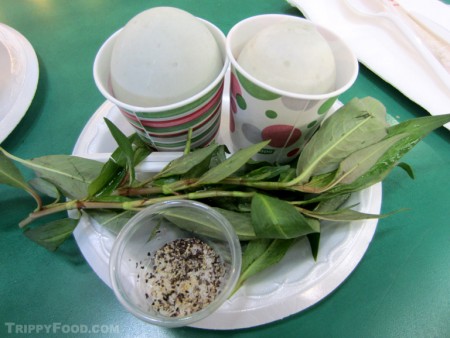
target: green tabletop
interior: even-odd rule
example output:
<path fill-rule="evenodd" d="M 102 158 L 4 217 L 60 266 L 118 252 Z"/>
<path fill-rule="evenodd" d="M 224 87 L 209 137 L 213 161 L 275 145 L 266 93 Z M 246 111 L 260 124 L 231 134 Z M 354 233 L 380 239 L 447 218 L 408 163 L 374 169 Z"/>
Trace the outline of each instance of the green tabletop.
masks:
<path fill-rule="evenodd" d="M 27 333 L 35 325 L 55 325 L 55 336 L 162 337 L 204 337 L 217 336 L 256 337 L 435 337 L 450 337 L 450 131 L 441 127 L 419 144 L 404 160 L 414 168 L 416 179 L 412 180 L 401 170 L 395 169 L 383 183 L 383 213 L 407 207 L 404 212 L 379 221 L 377 231 L 363 259 L 354 271 L 332 294 L 308 309 L 279 321 L 252 328 L 232 331 L 210 331 L 191 328 L 167 329 L 149 325 L 128 314 L 115 298 L 113 293 L 97 276 L 84 259 L 74 239 L 70 239 L 54 254 L 28 240 L 17 225 L 34 206 L 34 201 L 22 191 L 0 185 L 0 257 L 0 336 L 44 336 L 46 331 Z M 1 145 L 19 157 L 29 158 L 50 154 L 70 154 L 79 134 L 90 117 L 104 101 L 94 84 L 92 73 L 93 60 L 98 49 L 107 37 L 126 23 L 131 17 L 148 8 L 163 5 L 176 6 L 215 23 L 225 34 L 237 22 L 247 17 L 267 13 L 283 13 L 301 16 L 300 12 L 282 0 L 151 0 L 2 0 L 0 4 L 0 21 L 19 31 L 31 42 L 39 59 L 40 75 L 35 98 L 22 121 Z M 340 98 L 344 103 L 356 96 L 372 96 L 382 101 L 390 113 L 400 121 L 430 114 L 362 66 L 355 85 Z M 83 333 L 84 327 L 100 332 Z"/>

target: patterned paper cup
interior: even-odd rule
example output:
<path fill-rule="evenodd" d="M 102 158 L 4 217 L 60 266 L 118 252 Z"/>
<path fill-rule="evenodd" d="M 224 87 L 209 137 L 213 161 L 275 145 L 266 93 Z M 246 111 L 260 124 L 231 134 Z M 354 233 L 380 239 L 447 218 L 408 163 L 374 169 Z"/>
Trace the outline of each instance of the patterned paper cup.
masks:
<path fill-rule="evenodd" d="M 233 27 L 227 36 L 226 48 L 231 64 L 230 99 L 230 128 L 232 145 L 235 150 L 266 140 L 271 140 L 268 146 L 261 150 L 253 159 L 275 163 L 286 163 L 292 160 L 301 150 L 317 129 L 326 114 L 337 99 L 338 95 L 347 90 L 354 82 L 358 73 L 358 61 L 348 46 L 336 35 L 332 32 L 307 20 L 295 16 L 270 14 L 251 17 L 240 22 Z M 333 52 L 336 64 L 336 82 L 335 89 L 329 93 L 312 95 L 293 93 L 277 89 L 258 80 L 251 76 L 238 64 L 237 60 L 241 51 L 248 41 L 260 31 L 272 24 L 287 20 L 302 21 L 315 26 L 329 44 Z"/>
<path fill-rule="evenodd" d="M 187 99 L 170 105 L 155 107 L 136 107 L 120 101 L 114 97 L 110 82 L 110 63 L 113 46 L 119 31 L 113 34 L 102 46 L 96 56 L 94 63 L 94 79 L 98 89 L 106 99 L 114 103 L 144 141 L 159 151 L 176 151 L 183 150 L 185 146 L 189 129 L 193 129 L 191 146 L 195 148 L 207 145 L 214 139 L 219 129 L 224 78 L 229 66 L 229 62 L 226 55 L 225 36 L 216 26 L 200 18 L 212 33 L 217 42 L 222 54 L 223 66 L 219 75 L 202 91 Z"/>

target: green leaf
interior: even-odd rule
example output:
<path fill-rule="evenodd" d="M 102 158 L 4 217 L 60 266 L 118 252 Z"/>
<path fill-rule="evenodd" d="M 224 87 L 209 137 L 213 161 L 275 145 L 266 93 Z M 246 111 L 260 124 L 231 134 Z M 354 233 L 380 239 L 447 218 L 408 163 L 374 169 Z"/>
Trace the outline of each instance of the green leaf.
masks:
<path fill-rule="evenodd" d="M 181 229 L 213 238 L 221 238 L 221 230 L 217 228 L 215 224 L 211 223 L 206 217 L 199 217 L 199 214 L 192 210 L 185 208 L 184 209 L 170 208 L 161 213 L 168 220 L 177 226 Z"/>
<path fill-rule="evenodd" d="M 265 141 L 239 150 L 227 159 L 221 163 L 211 169 L 198 179 L 198 184 L 211 184 L 219 182 L 224 179 L 228 177 L 240 168 L 249 160 L 269 143 L 271 141 Z"/>
<path fill-rule="evenodd" d="M 397 166 L 404 170 L 408 175 L 411 179 L 415 179 L 415 176 L 413 170 L 411 166 L 404 162 L 401 162 L 397 164 Z"/>
<path fill-rule="evenodd" d="M 247 199 L 237 198 L 229 196 L 230 197 L 222 197 L 219 199 L 214 199 L 212 206 L 231 211 L 234 211 L 240 213 L 250 213 L 251 209 L 251 199 Z"/>
<path fill-rule="evenodd" d="M 291 169 L 289 165 L 285 165 L 283 166 L 264 166 L 254 170 L 250 172 L 243 176 L 243 178 L 249 181 L 256 181 L 269 180 L 275 177 L 277 177 L 284 173 L 288 172 Z"/>
<path fill-rule="evenodd" d="M 182 179 L 197 178 L 201 176 L 210 169 L 218 165 L 218 161 L 219 157 L 215 154 L 221 153 L 224 147 L 225 146 L 219 146 L 219 147 L 215 149 L 213 153 L 195 166 L 190 169 L 189 171 L 182 175 L 181 176 Z"/>
<path fill-rule="evenodd" d="M 136 133 L 129 135 L 129 138 L 136 153 L 136 150 L 142 151 L 146 154 L 143 154 L 141 158 L 137 158 L 135 153 L 135 164 L 139 163 L 151 153 L 153 152 L 153 149 Z"/>
<path fill-rule="evenodd" d="M 152 180 L 152 186 L 162 186 L 166 185 L 169 186 L 172 184 L 177 184 L 180 179 L 180 176 L 169 176 L 171 177 L 156 179 L 157 180 Z"/>
<path fill-rule="evenodd" d="M 128 139 L 132 146 L 134 154 L 133 157 L 134 157 L 133 162 L 135 166 L 147 157 L 152 151 L 148 144 L 143 141 L 138 134 L 134 133 L 129 136 Z M 126 155 L 119 145 L 112 154 L 110 158 L 116 164 L 123 168 L 126 168 L 128 162 Z"/>
<path fill-rule="evenodd" d="M 212 168 L 218 165 L 227 159 L 226 154 L 229 153 L 226 146 L 224 145 L 220 145 L 212 155 L 210 161 L 210 168 Z"/>
<path fill-rule="evenodd" d="M 111 134 L 117 143 L 119 148 L 121 149 L 128 163 L 130 162 L 128 161 L 133 161 L 134 154 L 133 152 L 132 143 L 126 135 L 122 133 L 123 132 L 108 119 L 104 117 L 104 120 Z"/>
<path fill-rule="evenodd" d="M 125 177 L 127 173 L 126 168 L 126 160 L 122 161 L 124 159 L 122 150 L 118 147 L 112 154 L 110 158 L 104 164 L 99 175 L 93 181 L 89 186 L 88 190 L 89 196 L 102 195 L 107 194 L 112 191 L 118 187 Z"/>
<path fill-rule="evenodd" d="M 351 194 L 342 194 L 320 202 L 314 209 L 314 211 L 321 212 L 327 212 L 334 211 L 338 209 L 350 198 Z"/>
<path fill-rule="evenodd" d="M 353 182 L 372 168 L 386 151 L 398 141 L 408 134 L 399 134 L 382 140 L 379 142 L 354 152 L 340 163 L 335 179 L 344 184 L 348 184 Z"/>
<path fill-rule="evenodd" d="M 19 170 L 14 164 L 6 155 L 6 151 L 2 148 L 0 148 L 0 184 L 4 184 L 9 185 L 13 187 L 26 190 L 30 189 L 30 188 L 23 176 Z"/>
<path fill-rule="evenodd" d="M 320 242 L 320 238 L 321 234 L 319 233 L 313 233 L 306 235 L 307 238 L 310 246 L 312 255 L 314 260 L 317 261 L 318 254 L 319 252 Z"/>
<path fill-rule="evenodd" d="M 23 176 L 19 170 L 10 159 L 11 157 L 15 160 L 22 161 L 22 160 L 8 153 L 7 151 L 0 147 L 0 184 L 4 184 L 9 185 L 16 188 L 22 189 L 29 193 L 33 197 L 37 204 L 37 209 L 42 208 L 42 201 L 40 197 L 36 191 L 26 182 Z"/>
<path fill-rule="evenodd" d="M 411 119 L 392 126 L 388 128 L 388 135 L 391 136 L 400 134 L 407 133 L 413 137 L 420 139 L 424 137 L 429 133 L 434 130 L 444 125 L 450 121 L 450 114 L 443 114 L 445 115 L 432 116 L 428 116 Z"/>
<path fill-rule="evenodd" d="M 51 222 L 47 224 L 28 229 L 24 231 L 25 236 L 40 245 L 44 247 L 50 251 L 55 251 L 72 233 L 78 223 L 78 220 L 69 218 L 65 218 Z"/>
<path fill-rule="evenodd" d="M 278 263 L 283 258 L 290 247 L 295 243 L 295 239 L 256 239 L 249 242 L 243 253 L 242 260 L 241 273 L 233 293 L 237 291 L 248 278 Z"/>
<path fill-rule="evenodd" d="M 218 143 L 213 143 L 209 145 L 209 146 L 195 150 L 176 159 L 170 162 L 161 172 L 154 176 L 154 179 L 157 179 L 177 175 L 181 175 L 185 174 L 194 168 L 206 159 L 210 158 L 211 156 L 219 147 Z"/>
<path fill-rule="evenodd" d="M 187 230 L 196 233 L 215 238 L 220 236 L 221 230 L 216 228 L 216 226 L 206 217 L 202 218 L 194 211 L 185 209 L 181 210 L 173 208 L 164 211 L 164 217 L 171 222 L 183 230 Z M 240 240 L 245 240 L 254 239 L 255 235 L 251 221 L 250 213 L 243 213 L 226 210 L 221 208 L 214 207 L 212 208 L 228 219 L 231 224 L 234 228 Z"/>
<path fill-rule="evenodd" d="M 135 176 L 135 172 L 134 153 L 131 141 L 129 140 L 127 136 L 109 120 L 106 118 L 104 118 L 106 124 L 111 134 L 117 143 L 119 148 L 121 149 L 126 159 L 127 167 L 130 177 L 130 183 L 134 182 Z"/>
<path fill-rule="evenodd" d="M 22 160 L 21 163 L 33 170 L 42 178 L 52 183 L 67 197 L 74 199 L 80 199 L 88 196 L 88 187 L 91 183 L 99 174 L 102 167 L 102 163 L 96 161 L 75 156 L 63 155 L 50 155 L 33 159 L 28 161 Z"/>
<path fill-rule="evenodd" d="M 256 194 L 252 199 L 251 207 L 252 223 L 257 237 L 262 238 L 282 238 L 286 239 L 299 237 L 314 232 L 319 232 L 318 224 L 314 221 L 310 221 L 299 212 L 294 206 L 287 202 L 276 198 L 261 194 Z"/>
<path fill-rule="evenodd" d="M 230 223 L 233 227 L 237 234 L 240 240 L 248 240 L 256 238 L 255 232 L 252 223 L 251 213 L 247 212 L 240 212 L 232 211 L 225 209 L 214 207 L 213 209 L 217 211 L 225 217 Z"/>
<path fill-rule="evenodd" d="M 382 181 L 397 164 L 400 158 L 408 152 L 424 137 L 433 130 L 445 124 L 450 121 L 450 114 L 437 116 L 428 116 L 414 119 L 400 123 L 389 128 L 387 138 L 396 138 L 398 135 L 407 134 L 390 147 L 366 173 L 362 175 L 350 184 L 338 184 L 320 197 L 327 198 L 331 195 L 335 195 L 345 193 L 350 193 L 364 189 L 374 184 Z"/>
<path fill-rule="evenodd" d="M 126 168 L 119 166 L 111 160 L 108 160 L 103 166 L 101 171 L 99 175 L 92 181 L 88 188 L 88 192 L 89 196 L 99 196 L 108 195 L 118 188 L 125 179 L 127 172 Z"/>
<path fill-rule="evenodd" d="M 158 218 L 157 223 L 153 228 L 146 242 L 147 243 L 151 241 L 156 238 L 156 236 L 160 233 L 161 229 L 162 221 L 164 220 Z"/>
<path fill-rule="evenodd" d="M 350 194 L 346 194 L 344 195 L 340 195 L 330 199 L 322 201 L 313 209 L 317 212 L 329 212 L 334 211 L 341 207 L 348 199 L 350 196 Z M 320 245 L 320 239 L 321 235 L 320 231 L 315 233 L 307 234 L 306 236 L 308 240 L 313 258 L 316 262 L 318 256 Z M 320 228 L 320 222 L 319 225 Z"/>
<path fill-rule="evenodd" d="M 316 175 L 328 172 L 337 168 L 340 162 L 354 152 L 377 142 L 386 136 L 386 132 L 387 124 L 385 120 L 385 109 L 383 105 L 375 99 L 369 97 L 362 99 L 354 99 L 339 109 L 327 119 L 301 152 L 297 165 L 297 174 L 296 183 L 302 183 L 308 181 L 310 177 Z"/>
<path fill-rule="evenodd" d="M 120 211 L 101 209 L 96 210 L 90 210 L 86 212 L 94 221 L 98 223 L 98 225 L 105 228 L 115 235 L 117 235 L 125 224 L 134 216 L 136 212 L 132 211 Z"/>
<path fill-rule="evenodd" d="M 400 210 L 385 214 L 372 214 L 364 213 L 348 208 L 344 208 L 346 209 L 341 209 L 333 211 L 328 212 L 324 212 L 310 211 L 306 209 L 301 209 L 304 214 L 317 219 L 338 222 L 344 222 L 360 220 L 373 219 L 380 219 L 385 218 L 399 212 Z"/>
<path fill-rule="evenodd" d="M 281 182 L 288 182 L 295 178 L 297 176 L 296 173 L 296 169 L 294 168 L 288 168 L 290 169 L 286 171 L 281 173 L 278 181 Z"/>
<path fill-rule="evenodd" d="M 221 238 L 221 230 L 217 228 L 215 224 L 210 221 L 207 217 L 199 217 L 199 214 L 193 210 L 172 208 L 164 211 L 164 217 L 177 226 L 182 229 L 210 237 L 215 238 Z M 227 218 L 235 229 L 237 234 L 241 240 L 253 239 L 255 236 L 253 229 L 251 225 L 251 220 L 249 214 L 242 214 L 218 208 L 213 208 Z"/>
<path fill-rule="evenodd" d="M 269 162 L 265 161 L 257 161 L 253 159 L 249 159 L 243 166 L 236 171 L 234 173 L 232 176 L 237 177 L 241 177 L 251 172 L 252 171 L 265 166 L 272 166 L 273 164 Z"/>
<path fill-rule="evenodd" d="M 48 181 L 44 179 L 39 177 L 35 177 L 29 181 L 29 183 L 33 188 L 42 193 L 50 197 L 55 198 L 55 200 L 59 200 L 61 197 L 61 195 L 59 191 L 55 185 Z"/>
<path fill-rule="evenodd" d="M 110 157 L 107 162 L 105 162 L 100 173 L 94 181 L 89 186 L 88 190 L 89 196 L 100 196 L 112 194 L 114 190 L 120 187 L 124 182 L 127 175 L 127 159 L 121 147 L 117 147 Z M 152 152 L 149 148 L 140 138 L 137 134 L 133 134 L 128 138 L 134 147 L 133 162 L 135 166 L 148 156 Z"/>
<path fill-rule="evenodd" d="M 310 181 L 302 186 L 301 187 L 303 190 L 311 192 L 321 192 L 330 188 L 335 181 L 336 177 L 337 170 L 335 170 L 330 172 L 313 176 L 310 179 Z"/>

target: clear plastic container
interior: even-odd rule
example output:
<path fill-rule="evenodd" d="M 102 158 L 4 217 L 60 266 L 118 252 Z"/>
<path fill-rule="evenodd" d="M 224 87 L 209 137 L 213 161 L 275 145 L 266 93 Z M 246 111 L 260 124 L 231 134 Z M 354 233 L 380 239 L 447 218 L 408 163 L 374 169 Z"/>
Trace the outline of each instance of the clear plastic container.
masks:
<path fill-rule="evenodd" d="M 113 246 L 110 259 L 110 279 L 115 294 L 123 306 L 135 316 L 149 323 L 167 327 L 176 327 L 189 325 L 206 317 L 220 307 L 228 299 L 236 284 L 240 273 L 242 254 L 239 240 L 232 226 L 225 217 L 207 205 L 195 201 L 183 200 L 172 200 L 153 205 L 137 213 L 123 228 L 119 234 Z M 225 273 L 221 280 L 218 293 L 210 303 L 198 311 L 182 317 L 173 317 L 165 316 L 156 311 L 151 305 L 153 300 L 148 291 L 153 286 L 149 284 L 148 275 L 154 253 L 164 245 L 180 238 L 197 238 L 208 244 L 219 256 L 225 268 Z"/>

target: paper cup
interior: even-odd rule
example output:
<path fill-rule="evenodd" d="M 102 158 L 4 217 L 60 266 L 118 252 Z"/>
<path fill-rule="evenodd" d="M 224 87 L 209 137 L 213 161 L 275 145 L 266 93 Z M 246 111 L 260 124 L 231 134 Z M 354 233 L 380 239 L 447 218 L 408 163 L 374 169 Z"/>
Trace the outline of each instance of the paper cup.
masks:
<path fill-rule="evenodd" d="M 157 150 L 162 151 L 178 151 L 183 150 L 186 144 L 189 129 L 193 129 L 191 147 L 196 148 L 208 145 L 214 138 L 219 131 L 224 77 L 229 67 L 229 62 L 226 55 L 225 36 L 216 26 L 204 20 L 200 19 L 210 31 L 216 40 L 222 54 L 223 66 L 219 74 L 204 90 L 187 99 L 170 105 L 155 107 L 138 107 L 124 103 L 114 97 L 110 81 L 110 63 L 114 42 L 120 30 L 115 33 L 102 45 L 97 54 L 94 63 L 94 79 L 97 87 L 106 99 L 115 104 L 128 121 L 134 128 L 136 132 L 144 141 Z"/>
<path fill-rule="evenodd" d="M 317 129 L 328 111 L 341 93 L 347 90 L 355 82 L 358 72 L 358 62 L 350 48 L 335 34 L 327 29 L 308 20 L 293 16 L 269 14 L 251 17 L 238 23 L 232 28 L 227 36 L 226 47 L 228 57 L 231 63 L 230 100 L 230 130 L 233 150 L 237 150 L 265 140 L 271 140 L 268 146 L 261 150 L 253 159 L 275 163 L 287 163 L 296 157 Z M 293 93 L 278 89 L 264 83 L 251 76 L 238 64 L 237 60 L 241 51 L 248 41 L 263 29 L 273 24 L 288 20 L 293 21 L 302 21 L 314 26 L 330 45 L 336 62 L 336 80 L 335 89 L 325 94 L 303 94 Z"/>

